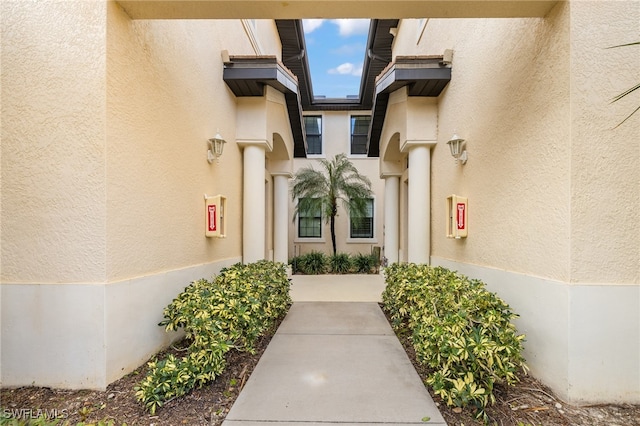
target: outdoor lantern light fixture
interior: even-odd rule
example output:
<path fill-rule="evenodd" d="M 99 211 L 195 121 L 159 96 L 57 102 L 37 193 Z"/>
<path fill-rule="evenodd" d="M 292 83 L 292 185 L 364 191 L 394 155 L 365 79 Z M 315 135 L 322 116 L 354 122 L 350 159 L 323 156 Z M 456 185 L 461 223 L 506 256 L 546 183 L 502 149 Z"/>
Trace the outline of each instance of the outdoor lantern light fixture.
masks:
<path fill-rule="evenodd" d="M 208 143 L 209 147 L 207 154 L 207 159 L 209 163 L 213 163 L 214 160 L 217 160 L 219 163 L 219 159 L 223 152 L 223 147 L 226 142 L 218 131 L 214 137 L 215 138 L 208 139 Z"/>
<path fill-rule="evenodd" d="M 466 164 L 467 160 L 467 151 L 463 149 L 463 145 L 465 144 L 465 140 L 461 138 L 455 133 L 454 133 L 451 139 L 447 143 L 449 146 L 452 156 L 456 159 L 456 163 L 459 160 L 462 164 Z"/>

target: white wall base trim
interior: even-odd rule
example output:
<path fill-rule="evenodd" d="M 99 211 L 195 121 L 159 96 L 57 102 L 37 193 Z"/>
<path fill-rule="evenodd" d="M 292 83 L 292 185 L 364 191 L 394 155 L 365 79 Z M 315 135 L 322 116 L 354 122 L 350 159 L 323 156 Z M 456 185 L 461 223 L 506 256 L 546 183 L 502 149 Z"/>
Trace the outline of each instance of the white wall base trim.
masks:
<path fill-rule="evenodd" d="M 496 293 L 511 306 L 520 317 L 515 322 L 519 332 L 526 334 L 525 355 L 532 375 L 551 387 L 562 398 L 571 403 L 589 403 L 612 402 L 640 403 L 640 285 L 630 284 L 591 284 L 569 283 L 481 266 L 462 263 L 443 258 L 431 257 L 432 265 L 445 267 L 485 282 L 489 290 Z"/>
<path fill-rule="evenodd" d="M 131 372 L 158 351 L 181 335 L 177 333 L 167 333 L 157 325 L 163 318 L 163 309 L 193 280 L 212 277 L 225 267 L 241 261 L 240 257 L 105 284 L 1 284 L 1 310 L 0 387 L 13 387 L 34 385 L 58 388 L 104 390 L 108 384 Z"/>

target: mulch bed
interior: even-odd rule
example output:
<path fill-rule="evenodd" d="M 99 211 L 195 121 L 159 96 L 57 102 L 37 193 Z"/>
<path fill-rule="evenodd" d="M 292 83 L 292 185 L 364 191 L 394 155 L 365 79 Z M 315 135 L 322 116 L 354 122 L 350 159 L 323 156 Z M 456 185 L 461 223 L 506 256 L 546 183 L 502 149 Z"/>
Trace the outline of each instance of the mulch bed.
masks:
<path fill-rule="evenodd" d="M 508 426 L 613 426 L 640 426 L 640 405 L 622 404 L 610 404 L 579 406 L 568 404 L 555 395 L 552 390 L 541 383 L 530 375 L 519 374 L 520 382 L 514 386 L 496 385 L 494 389 L 496 403 L 486 409 L 491 425 Z M 462 410 L 447 406 L 444 402 L 429 389 L 430 394 L 437 405 L 442 415 L 449 426 L 461 426 L 484 425 L 484 422 L 474 419 L 475 409 L 467 408 Z M 405 336 L 399 336 L 400 341 L 421 378 L 425 381 L 428 374 L 427 368 L 416 361 L 415 353 L 409 338 Z"/>
<path fill-rule="evenodd" d="M 227 368 L 215 381 L 180 398 L 168 402 L 156 411 L 155 415 L 150 415 L 136 399 L 134 389 L 146 375 L 148 369 L 146 363 L 131 373 L 108 386 L 106 391 L 72 390 L 63 390 L 39 387 L 27 387 L 0 390 L 0 403 L 4 413 L 11 412 L 17 417 L 27 418 L 41 410 L 48 415 L 58 413 L 63 420 L 59 424 L 75 425 L 79 422 L 93 423 L 103 420 L 113 420 L 116 426 L 126 425 L 194 425 L 213 426 L 221 424 L 270 341 L 277 327 L 274 327 L 269 334 L 260 338 L 256 344 L 256 354 L 252 354 L 232 350 L 227 353 Z M 159 360 L 170 354 L 180 357 L 184 356 L 187 343 L 183 340 L 157 355 Z"/>
<path fill-rule="evenodd" d="M 234 351 L 228 352 L 227 369 L 215 381 L 180 398 L 167 403 L 153 416 L 149 415 L 135 399 L 133 389 L 146 374 L 147 368 L 145 364 L 132 373 L 113 383 L 103 392 L 82 390 L 76 391 L 34 387 L 0 390 L 0 405 L 4 414 L 10 413 L 25 418 L 42 410 L 49 414 L 57 413 L 64 418 L 60 424 L 67 422 L 72 425 L 82 421 L 90 423 L 106 420 L 113 420 L 115 425 L 189 425 L 221 425 L 225 417 L 267 346 L 276 328 L 271 333 L 257 341 L 255 355 Z M 486 410 L 493 424 L 503 426 L 512 425 L 541 426 L 572 425 L 597 426 L 640 426 L 640 405 L 606 405 L 574 406 L 561 401 L 552 391 L 530 376 L 523 375 L 519 384 L 513 387 L 497 386 L 495 390 L 496 404 Z M 449 426 L 461 426 L 482 425 L 483 423 L 474 419 L 472 409 L 457 410 L 447 406 L 432 393 L 433 398 Z M 399 336 L 400 340 L 420 376 L 425 380 L 427 372 L 425 368 L 417 364 L 413 350 L 407 337 Z M 170 353 L 180 356 L 184 353 L 184 342 L 180 342 L 157 356 L 163 357 Z"/>

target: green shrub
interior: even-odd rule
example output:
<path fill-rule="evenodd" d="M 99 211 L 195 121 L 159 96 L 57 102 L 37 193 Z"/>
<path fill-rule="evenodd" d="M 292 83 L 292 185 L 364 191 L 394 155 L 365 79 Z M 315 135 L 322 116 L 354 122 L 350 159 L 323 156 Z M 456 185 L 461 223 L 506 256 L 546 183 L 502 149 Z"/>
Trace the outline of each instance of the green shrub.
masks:
<path fill-rule="evenodd" d="M 297 257 L 297 265 L 296 269 L 299 273 L 308 275 L 312 275 L 325 274 L 328 269 L 328 257 L 324 253 L 317 251 L 313 251 L 311 252 Z"/>
<path fill-rule="evenodd" d="M 276 320 L 284 315 L 291 302 L 289 295 L 289 282 L 284 264 L 264 261 L 246 265 L 238 264 L 224 269 L 211 282 L 204 279 L 193 282 L 164 309 L 164 320 L 159 324 L 169 331 L 183 328 L 190 345 L 186 356 L 179 359 L 172 355 L 162 360 L 154 360 L 148 363 L 149 370 L 146 377 L 135 389 L 137 398 L 152 414 L 167 401 L 185 394 L 195 387 L 199 387 L 213 380 L 225 370 L 225 354 L 231 349 L 253 352 L 255 342 Z"/>
<path fill-rule="evenodd" d="M 450 406 L 464 407 L 469 405 L 476 406 L 476 416 L 486 418 L 485 407 L 495 402 L 493 391 L 495 383 L 515 384 L 518 380 L 516 373 L 520 370 L 528 371 L 522 355 L 524 335 L 518 335 L 511 321 L 518 316 L 511 311 L 510 307 L 496 295 L 486 290 L 484 283 L 478 280 L 472 280 L 445 268 L 411 264 L 393 264 L 385 269 L 387 287 L 383 293 L 383 305 L 391 320 L 392 326 L 397 330 L 406 328 L 410 332 L 418 360 L 431 368 L 426 382 Z"/>
<path fill-rule="evenodd" d="M 376 258 L 370 254 L 358 254 L 353 257 L 353 262 L 354 268 L 357 273 L 368 274 L 373 272 L 377 262 Z"/>
<path fill-rule="evenodd" d="M 300 257 L 298 256 L 294 256 L 288 260 L 288 263 L 291 267 L 291 271 L 293 274 L 297 274 L 301 273 L 299 266 L 300 264 Z"/>
<path fill-rule="evenodd" d="M 352 263 L 351 256 L 346 253 L 337 253 L 329 258 L 330 269 L 332 273 L 339 274 L 347 274 L 351 272 L 352 268 Z"/>

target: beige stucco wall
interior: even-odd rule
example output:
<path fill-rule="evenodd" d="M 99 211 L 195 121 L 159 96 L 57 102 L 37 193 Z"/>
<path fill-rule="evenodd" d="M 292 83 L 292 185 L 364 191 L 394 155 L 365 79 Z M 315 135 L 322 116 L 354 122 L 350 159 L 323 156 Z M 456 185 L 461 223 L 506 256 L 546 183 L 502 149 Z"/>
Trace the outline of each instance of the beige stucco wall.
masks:
<path fill-rule="evenodd" d="M 280 54 L 279 40 L 273 21 L 260 21 L 249 28 L 240 21 L 132 21 L 116 2 L 81 2 L 2 2 L 2 225 L 1 312 L 2 324 L 1 381 L 3 386 L 36 385 L 78 388 L 100 388 L 137 367 L 162 346 L 177 338 L 157 327 L 163 309 L 191 280 L 212 275 L 242 258 L 242 151 L 236 143 L 236 100 L 222 80 L 222 49 L 238 54 Z M 204 194 L 219 194 L 227 195 L 227 239 L 209 239 L 204 236 Z M 219 131 L 227 141 L 220 163 L 207 163 L 207 140 Z M 255 36 L 260 36 L 262 52 L 256 51 Z"/>
<path fill-rule="evenodd" d="M 2 153 L 1 274 L 1 325 L 0 380 L 3 385 L 55 384 L 63 386 L 89 376 L 92 384 L 100 387 L 106 358 L 103 348 L 104 334 L 104 303 L 102 283 L 106 280 L 106 90 L 106 4 L 90 4 L 83 2 L 38 3 L 2 2 L 0 7 L 2 54 Z"/>
<path fill-rule="evenodd" d="M 434 255 L 450 258 L 462 257 L 468 262 L 561 279 L 568 279 L 569 241 L 569 106 L 566 100 L 569 94 L 568 61 L 568 33 L 566 28 L 555 28 L 555 18 L 544 19 L 476 20 L 429 20 L 418 43 L 419 21 L 403 21 L 394 48 L 395 55 L 442 54 L 445 49 L 454 49 L 452 80 L 439 99 L 438 144 L 432 152 L 432 249 Z M 455 241 L 446 238 L 445 199 L 451 193 L 469 197 L 469 239 Z M 454 164 L 446 142 L 454 132 L 467 141 L 468 163 L 463 166 Z"/>
<path fill-rule="evenodd" d="M 294 172 L 310 165 L 319 171 L 322 167 L 317 162 L 317 157 L 324 158 L 330 160 L 339 153 L 345 153 L 360 173 L 369 178 L 372 185 L 372 190 L 375 195 L 374 208 L 374 239 L 349 239 L 349 215 L 340 204 L 336 220 L 336 240 L 337 252 L 357 254 L 356 253 L 370 254 L 373 246 L 382 246 L 383 238 L 384 181 L 379 178 L 379 167 L 377 158 L 368 158 L 364 156 L 350 155 L 350 116 L 355 115 L 367 115 L 368 111 L 325 111 L 319 112 L 305 111 L 305 115 L 321 115 L 323 119 L 323 156 L 311 156 L 307 159 L 293 159 Z M 303 239 L 297 237 L 297 222 L 293 217 L 294 202 L 290 204 L 289 249 L 289 256 L 309 253 L 314 250 L 332 254 L 332 244 L 329 224 L 323 224 L 321 241 L 310 241 L 314 239 Z"/>
<path fill-rule="evenodd" d="M 629 31 L 638 15 L 638 2 L 576 2 L 559 4 L 546 18 L 495 20 L 429 20 L 421 33 L 418 20 L 403 20 L 394 47 L 394 55 L 440 54 L 446 49 L 454 49 L 452 81 L 439 99 L 439 143 L 433 151 L 432 172 L 433 207 L 432 248 L 434 255 L 563 281 L 602 283 L 637 283 L 639 279 L 640 225 L 637 216 L 639 171 L 633 164 L 638 157 L 638 144 L 626 146 L 619 141 L 638 139 L 638 120 L 631 120 L 617 129 L 612 128 L 636 107 L 632 98 L 610 105 L 610 98 L 635 84 L 640 59 L 633 52 L 634 47 L 606 50 L 607 46 L 629 41 Z M 445 239 L 444 199 L 450 193 L 469 196 L 469 238 L 460 241 Z M 448 153 L 446 142 L 454 132 L 467 140 L 468 164 L 457 167 Z"/>
<path fill-rule="evenodd" d="M 131 21 L 116 4 L 111 3 L 108 37 L 107 114 L 108 248 L 109 279 L 114 280 L 241 255 L 241 153 L 235 142 L 235 99 L 222 80 L 221 49 L 229 49 L 228 42 L 238 54 L 251 54 L 252 50 L 240 21 Z M 227 196 L 227 239 L 204 238 L 204 195 L 222 194 Z M 214 136 L 218 131 L 227 141 L 222 158 L 212 164 L 207 163 L 207 139 Z"/>
<path fill-rule="evenodd" d="M 32 283 L 104 282 L 106 275 L 106 178 L 105 169 L 106 147 L 106 97 L 104 76 L 106 71 L 106 4 L 81 2 L 43 3 L 1 2 L 2 25 L 2 228 L 2 265 L 0 277 L 3 282 Z"/>
<path fill-rule="evenodd" d="M 640 79 L 640 56 L 638 46 L 610 49 L 606 47 L 638 41 L 638 23 L 640 19 L 640 3 L 636 1 L 620 2 L 577 2 L 571 4 L 571 52 L 569 58 L 571 69 L 571 220 L 570 273 L 572 282 L 601 283 L 640 283 L 640 169 L 637 163 L 640 156 L 640 144 L 631 142 L 640 140 L 640 121 L 638 114 L 619 127 L 615 127 L 640 104 L 637 92 L 614 104 L 609 103 L 613 97 L 637 84 Z"/>

